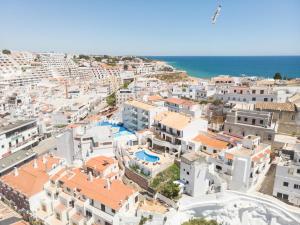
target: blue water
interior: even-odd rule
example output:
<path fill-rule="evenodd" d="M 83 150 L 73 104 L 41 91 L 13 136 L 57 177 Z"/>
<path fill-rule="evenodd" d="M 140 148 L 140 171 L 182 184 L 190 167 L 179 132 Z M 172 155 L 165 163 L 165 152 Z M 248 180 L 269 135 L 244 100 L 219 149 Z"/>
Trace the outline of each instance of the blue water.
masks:
<path fill-rule="evenodd" d="M 135 156 L 141 160 L 142 160 L 149 162 L 153 162 L 151 163 L 159 161 L 159 157 L 158 157 L 154 155 L 149 154 L 144 150 L 142 150 L 137 152 L 136 151 Z"/>
<path fill-rule="evenodd" d="M 119 124 L 113 124 L 107 121 L 102 121 L 97 123 L 98 126 L 109 126 L 113 128 L 118 128 L 118 132 L 114 133 L 114 138 L 116 138 L 127 135 L 130 135 L 135 134 L 131 132 L 121 125 Z"/>
<path fill-rule="evenodd" d="M 280 72 L 282 76 L 288 76 L 288 78 L 300 78 L 300 56 L 151 56 L 147 58 L 149 58 L 164 61 L 178 69 L 184 70 L 191 76 L 205 78 L 207 78 L 219 75 L 229 75 L 238 76 L 245 75 L 252 76 L 269 77 L 273 77 L 276 72 Z"/>

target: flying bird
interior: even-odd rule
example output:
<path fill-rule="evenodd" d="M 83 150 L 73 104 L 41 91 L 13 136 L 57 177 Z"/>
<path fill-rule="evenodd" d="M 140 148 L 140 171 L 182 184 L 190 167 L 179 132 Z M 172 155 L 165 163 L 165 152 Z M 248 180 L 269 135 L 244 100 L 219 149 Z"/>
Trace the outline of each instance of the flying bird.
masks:
<path fill-rule="evenodd" d="M 219 15 L 220 15 L 221 7 L 221 5 L 219 5 L 216 10 L 212 18 L 212 24 L 215 24 Z"/>

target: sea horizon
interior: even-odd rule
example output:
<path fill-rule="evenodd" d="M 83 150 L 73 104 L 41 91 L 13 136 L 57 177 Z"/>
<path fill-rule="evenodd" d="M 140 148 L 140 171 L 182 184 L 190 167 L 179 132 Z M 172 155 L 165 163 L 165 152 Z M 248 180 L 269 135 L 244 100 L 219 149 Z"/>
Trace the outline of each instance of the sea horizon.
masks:
<path fill-rule="evenodd" d="M 220 75 L 243 76 L 255 76 L 259 77 L 272 78 L 276 72 L 281 73 L 282 77 L 293 78 L 300 78 L 300 55 L 280 55 L 264 56 L 260 55 L 258 56 L 144 56 L 150 59 L 163 61 L 172 66 L 176 69 L 186 71 L 189 76 L 201 78 L 208 78 Z"/>

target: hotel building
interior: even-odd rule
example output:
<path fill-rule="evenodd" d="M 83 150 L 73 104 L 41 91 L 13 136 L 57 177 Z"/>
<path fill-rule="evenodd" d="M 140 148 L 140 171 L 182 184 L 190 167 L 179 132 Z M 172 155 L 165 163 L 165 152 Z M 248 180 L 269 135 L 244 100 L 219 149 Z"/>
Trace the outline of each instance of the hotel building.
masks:
<path fill-rule="evenodd" d="M 126 128 L 133 131 L 137 131 L 151 128 L 151 127 L 154 122 L 154 117 L 159 113 L 168 110 L 164 107 L 161 107 L 152 105 L 141 101 L 133 100 L 125 103 L 124 104 L 124 108 L 122 113 L 123 123 Z"/>

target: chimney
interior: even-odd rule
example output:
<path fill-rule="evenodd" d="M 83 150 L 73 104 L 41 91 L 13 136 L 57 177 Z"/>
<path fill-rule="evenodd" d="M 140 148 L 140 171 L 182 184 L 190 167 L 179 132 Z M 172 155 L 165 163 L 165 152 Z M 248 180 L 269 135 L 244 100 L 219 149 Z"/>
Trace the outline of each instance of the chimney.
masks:
<path fill-rule="evenodd" d="M 33 166 L 33 168 L 38 168 L 37 159 L 34 159 Z"/>
<path fill-rule="evenodd" d="M 106 187 L 109 191 L 111 187 L 110 180 L 109 179 L 106 179 Z"/>
<path fill-rule="evenodd" d="M 93 180 L 93 176 L 91 171 L 89 171 L 88 176 L 88 180 L 92 182 Z"/>
<path fill-rule="evenodd" d="M 14 167 L 14 175 L 17 176 L 19 175 L 18 168 L 16 167 Z"/>
<path fill-rule="evenodd" d="M 43 164 L 46 164 L 47 162 L 46 156 L 44 155 L 42 159 Z"/>

